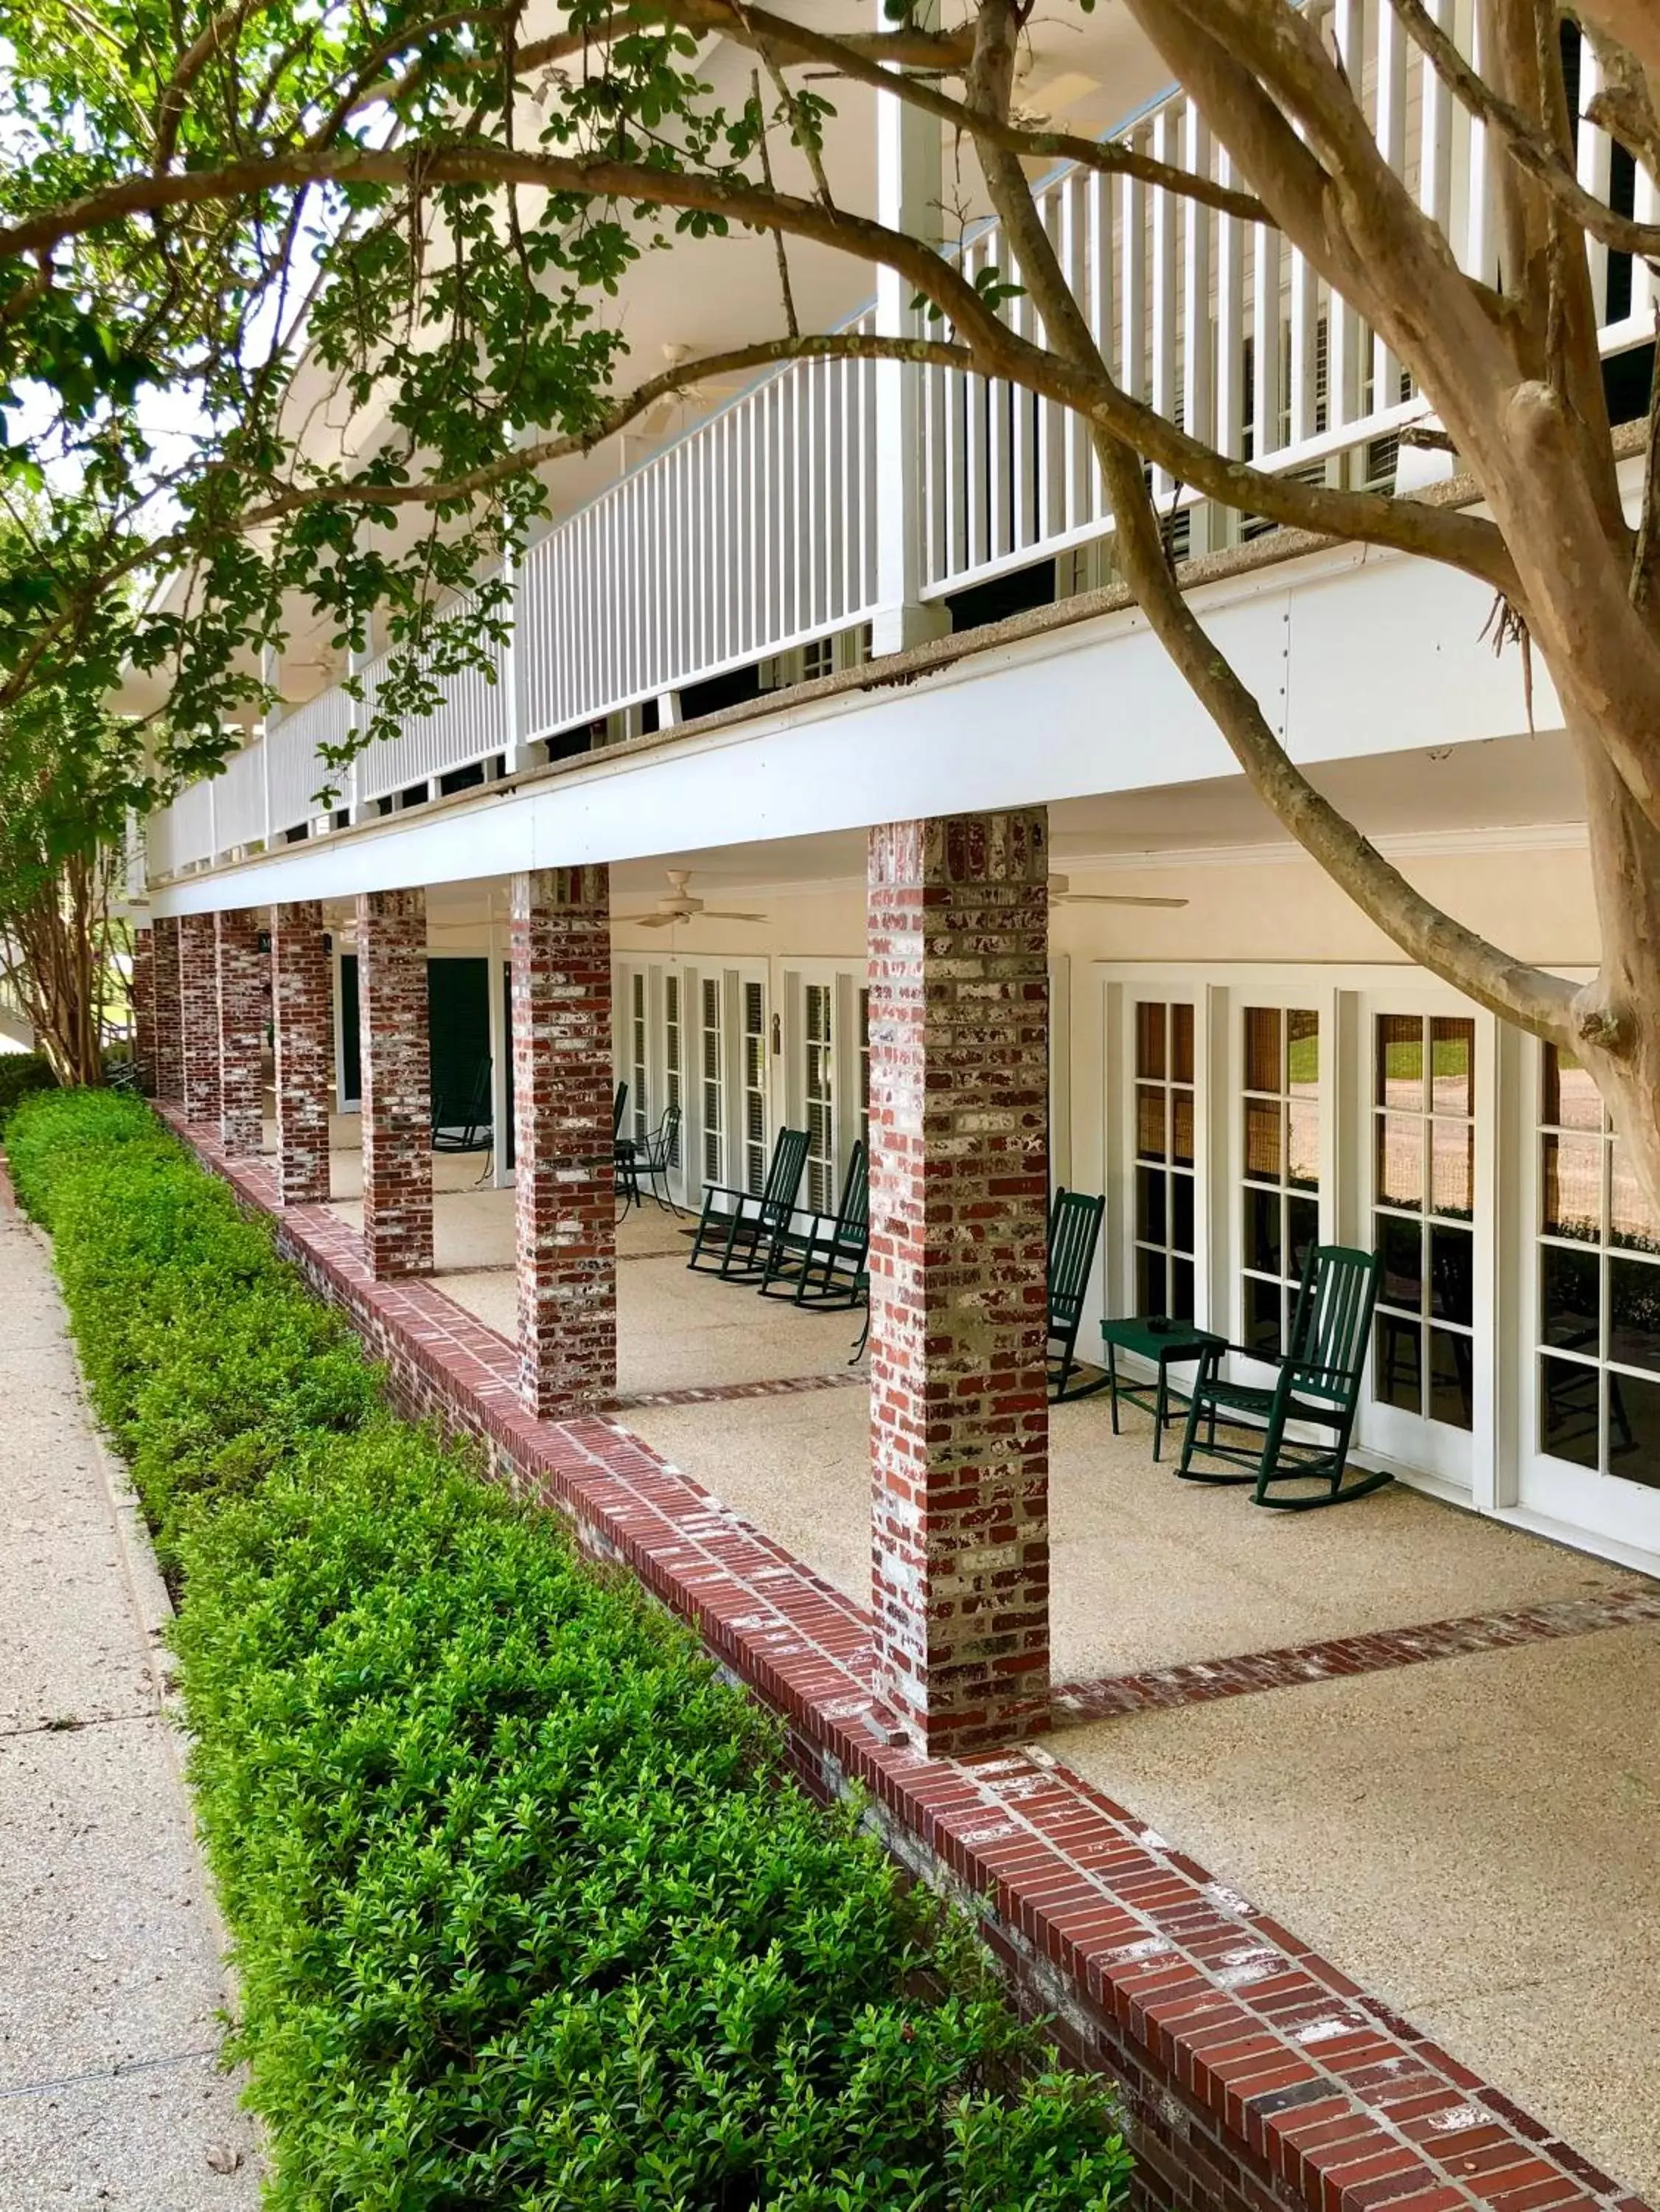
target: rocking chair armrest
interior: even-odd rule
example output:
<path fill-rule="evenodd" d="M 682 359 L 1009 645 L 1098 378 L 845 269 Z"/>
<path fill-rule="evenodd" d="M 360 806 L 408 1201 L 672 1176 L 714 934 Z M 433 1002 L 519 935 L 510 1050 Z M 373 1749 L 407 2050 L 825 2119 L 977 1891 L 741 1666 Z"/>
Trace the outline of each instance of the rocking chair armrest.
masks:
<path fill-rule="evenodd" d="M 763 1201 L 758 1194 L 728 1186 L 706 1184 L 704 1188 L 704 1211 L 707 1214 L 712 1200 L 718 1198 L 728 1199 L 736 1202 L 729 1209 L 722 1208 L 737 1214 L 746 1203 L 760 1207 Z"/>

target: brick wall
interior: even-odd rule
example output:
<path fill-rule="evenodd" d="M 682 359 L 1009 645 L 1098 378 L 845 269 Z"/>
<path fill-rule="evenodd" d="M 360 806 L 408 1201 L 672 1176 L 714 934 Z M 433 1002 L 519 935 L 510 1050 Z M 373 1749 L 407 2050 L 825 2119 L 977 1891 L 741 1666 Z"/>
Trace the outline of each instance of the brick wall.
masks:
<path fill-rule="evenodd" d="M 540 1419 L 570 1413 L 607 1401 L 615 1393 L 616 1369 L 615 1245 L 612 1127 L 612 1023 L 609 869 L 599 866 L 522 872 L 512 878 L 511 941 L 517 1254 L 520 1387 L 525 1406 Z"/>
<path fill-rule="evenodd" d="M 131 994 L 133 1014 L 133 1060 L 139 1091 L 146 1097 L 156 1096 L 156 965 L 154 933 L 150 927 L 135 927 L 132 934 Z"/>
<path fill-rule="evenodd" d="M 1046 1342 L 1047 839 L 1045 812 L 1032 811 L 893 823 L 871 830 L 869 847 L 873 1575 L 877 1688 L 915 1738 L 935 1754 L 1006 1742 L 1046 1723 L 1049 1707 Z"/>
<path fill-rule="evenodd" d="M 180 968 L 181 928 L 176 917 L 159 917 L 152 926 L 153 951 L 152 963 L 155 1028 L 154 1095 L 182 1103 L 184 1095 L 183 1018 Z"/>
<path fill-rule="evenodd" d="M 183 1097 L 187 1120 L 195 1124 L 218 1124 L 221 1113 L 220 1037 L 216 918 L 209 913 L 185 915 L 179 920 L 179 961 L 183 1045 Z"/>
<path fill-rule="evenodd" d="M 255 909 L 227 909 L 215 915 L 219 1006 L 221 1142 L 231 1156 L 257 1154 L 263 1141 L 263 1060 L 269 981 L 266 957 L 260 950 L 261 915 Z"/>
<path fill-rule="evenodd" d="M 306 901 L 279 905 L 273 908 L 272 974 L 277 1129 L 277 1171 L 280 1201 L 285 1206 L 325 1202 L 330 1194 L 330 1111 L 333 1091 L 334 1048 L 330 957 L 326 948 L 320 902 Z"/>
<path fill-rule="evenodd" d="M 378 1277 L 429 1273 L 433 1265 L 430 1077 L 425 893 L 414 890 L 359 894 L 356 908 L 362 1066 L 363 1245 L 371 1272 Z"/>

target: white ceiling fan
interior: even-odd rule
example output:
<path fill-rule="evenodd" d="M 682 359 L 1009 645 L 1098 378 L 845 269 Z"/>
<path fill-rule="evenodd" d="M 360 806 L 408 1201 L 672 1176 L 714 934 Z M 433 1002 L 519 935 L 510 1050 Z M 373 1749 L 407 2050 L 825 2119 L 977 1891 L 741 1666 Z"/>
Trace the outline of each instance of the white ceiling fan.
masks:
<path fill-rule="evenodd" d="M 1075 892 L 1069 889 L 1069 879 L 1064 875 L 1051 872 L 1048 878 L 1048 896 L 1051 905 L 1064 903 L 1100 903 L 1137 908 L 1183 908 L 1190 902 L 1184 897 L 1161 896 Z"/>
<path fill-rule="evenodd" d="M 763 923 L 768 917 L 760 913 L 724 911 L 708 908 L 704 901 L 689 892 L 690 871 L 672 869 L 666 871 L 670 888 L 669 893 L 645 915 L 618 917 L 633 927 L 659 928 L 688 923 L 695 919 L 744 923 Z"/>

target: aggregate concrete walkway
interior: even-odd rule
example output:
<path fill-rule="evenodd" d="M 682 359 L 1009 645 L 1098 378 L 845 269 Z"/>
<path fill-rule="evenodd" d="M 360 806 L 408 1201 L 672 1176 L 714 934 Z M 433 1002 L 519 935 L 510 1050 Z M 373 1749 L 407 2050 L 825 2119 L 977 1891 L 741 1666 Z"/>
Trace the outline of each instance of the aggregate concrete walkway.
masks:
<path fill-rule="evenodd" d="M 167 1602 L 112 1462 L 90 1423 L 47 1254 L 0 1191 L 0 2201 L 4 2212 L 70 2212 L 98 2206 L 128 2212 L 236 2212 L 259 2201 L 256 2140 L 235 2082 L 215 2064 L 226 1991 L 173 1726 L 162 1714 L 160 1630 Z"/>

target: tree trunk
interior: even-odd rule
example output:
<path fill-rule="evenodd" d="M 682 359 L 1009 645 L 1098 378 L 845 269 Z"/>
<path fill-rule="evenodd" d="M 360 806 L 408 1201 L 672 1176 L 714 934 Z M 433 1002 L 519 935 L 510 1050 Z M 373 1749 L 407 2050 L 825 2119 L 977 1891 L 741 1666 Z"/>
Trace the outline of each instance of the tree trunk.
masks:
<path fill-rule="evenodd" d="M 1602 944 L 1599 973 L 1575 1000 L 1572 1015 L 1577 1048 L 1608 1104 L 1618 1133 L 1657 1213 L 1660 1217 L 1660 836 L 1609 761 L 1594 727 L 1578 725 L 1570 709 L 1569 721 L 1585 775 L 1591 864 Z"/>

